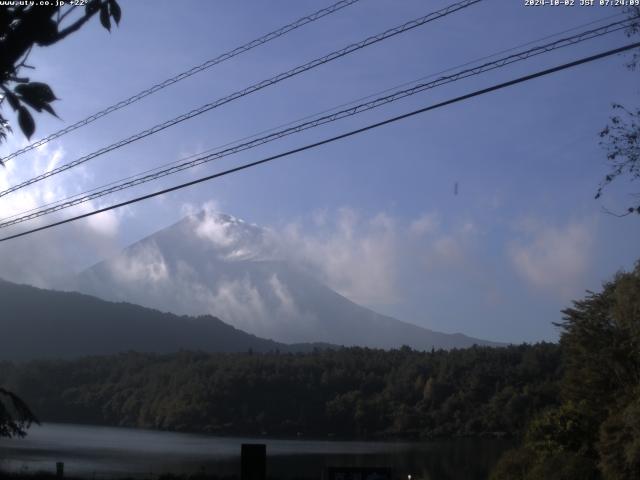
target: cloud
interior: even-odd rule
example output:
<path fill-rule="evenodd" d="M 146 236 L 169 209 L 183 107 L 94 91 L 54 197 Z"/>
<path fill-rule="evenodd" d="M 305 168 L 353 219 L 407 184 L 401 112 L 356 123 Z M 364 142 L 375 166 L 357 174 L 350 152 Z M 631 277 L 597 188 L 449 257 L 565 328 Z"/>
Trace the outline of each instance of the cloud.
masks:
<path fill-rule="evenodd" d="M 430 212 L 432 213 L 427 213 L 418 218 L 411 223 L 409 229 L 411 233 L 418 236 L 433 233 L 438 229 L 440 223 L 438 215 L 434 212 Z"/>
<path fill-rule="evenodd" d="M 471 263 L 471 252 L 477 242 L 479 230 L 474 223 L 468 220 L 450 225 L 444 225 L 436 211 L 421 216 L 410 224 L 409 231 L 415 242 L 414 251 L 428 273 L 433 276 L 438 275 L 453 268 L 463 269 L 472 267 Z"/>
<path fill-rule="evenodd" d="M 210 312 L 241 328 L 251 332 L 264 332 L 265 320 L 269 318 L 269 310 L 256 285 L 252 283 L 248 277 L 221 282 L 214 286 L 214 290 L 208 299 Z"/>
<path fill-rule="evenodd" d="M 443 225 L 437 212 L 426 212 L 413 220 L 401 221 L 384 212 L 380 212 L 368 217 L 353 208 L 344 207 L 332 212 L 325 210 L 311 214 L 307 222 L 302 220 L 286 224 L 280 228 L 267 228 L 268 239 L 262 252 L 265 258 L 285 260 L 308 273 L 334 290 L 357 303 L 374 307 L 397 304 L 403 300 L 402 292 L 409 277 L 415 276 L 416 266 L 422 265 L 422 276 L 430 277 L 454 267 L 463 269 L 470 266 L 469 252 L 479 232 L 474 223 L 469 221 L 449 227 Z"/>
<path fill-rule="evenodd" d="M 116 257 L 115 261 L 109 264 L 113 275 L 117 277 L 119 280 L 134 284 L 143 283 L 154 285 L 160 283 L 165 283 L 169 281 L 169 269 L 161 252 L 155 242 L 148 242 L 140 244 L 129 254 Z"/>
<path fill-rule="evenodd" d="M 277 274 L 273 274 L 269 279 L 269 284 L 278 302 L 278 310 L 286 316 L 295 318 L 301 314 L 291 294 L 285 285 L 280 280 Z"/>
<path fill-rule="evenodd" d="M 192 203 L 182 203 L 180 210 L 182 216 L 187 216 L 192 217 L 196 216 L 202 212 L 211 215 L 221 211 L 220 204 L 214 200 L 210 200 L 200 205 L 196 205 Z"/>
<path fill-rule="evenodd" d="M 432 256 L 438 259 L 439 263 L 456 264 L 460 263 L 462 261 L 464 254 L 463 248 L 459 239 L 451 235 L 446 235 L 437 239 L 433 244 Z"/>
<path fill-rule="evenodd" d="M 268 231 L 253 224 L 249 224 L 243 220 L 227 214 L 219 213 L 217 202 L 208 202 L 198 208 L 190 204 L 183 205 L 181 210 L 186 213 L 190 228 L 195 237 L 205 242 L 210 247 L 210 251 L 219 258 L 226 260 L 273 259 L 274 253 L 273 236 Z"/>
<path fill-rule="evenodd" d="M 120 222 L 116 213 L 112 210 L 88 217 L 87 221 L 89 227 L 99 234 L 110 237 L 115 237 L 118 232 Z"/>
<path fill-rule="evenodd" d="M 593 245 L 592 241 L 595 225 L 594 221 L 570 222 L 562 226 L 546 225 L 534 219 L 529 219 L 522 220 L 517 228 L 522 234 L 523 238 L 515 241 L 508 247 L 508 254 L 514 268 L 528 283 L 536 288 L 558 293 L 563 296 L 569 296 L 574 294 L 578 291 L 583 279 L 589 268 Z"/>
<path fill-rule="evenodd" d="M 280 230 L 270 229 L 279 248 L 280 257 L 310 272 L 314 276 L 348 298 L 358 303 L 370 305 L 394 303 L 400 298 L 397 286 L 397 266 L 398 244 L 397 229 L 394 220 L 384 213 L 380 213 L 367 220 L 362 218 L 354 209 L 342 208 L 332 218 L 326 212 L 323 216 L 323 222 L 314 221 L 315 229 L 304 229 L 301 223 L 290 223 Z"/>
<path fill-rule="evenodd" d="M 228 247 L 234 244 L 238 241 L 235 232 L 230 224 L 219 217 L 209 215 L 205 215 L 203 219 L 198 224 L 195 231 L 198 236 L 207 240 L 214 244 L 217 247 Z"/>
<path fill-rule="evenodd" d="M 205 287 L 201 285 L 197 288 L 199 300 L 204 301 L 208 312 L 241 329 L 268 338 L 275 337 L 283 341 L 294 342 L 304 338 L 304 330 L 317 328 L 318 320 L 314 314 L 305 310 L 297 304 L 293 296 L 285 284 L 277 274 L 270 275 L 266 282 L 246 274 L 240 277 L 222 279 Z"/>
<path fill-rule="evenodd" d="M 115 241 L 120 225 L 120 214 L 112 211 L 60 227 L 0 243 L 0 275 L 7 280 L 54 288 L 60 286 L 63 278 L 77 268 L 81 268 L 83 263 L 97 260 L 101 254 L 115 251 Z M 85 188 L 82 182 L 73 182 L 69 180 L 70 171 L 47 179 L 16 191 L 2 198 L 0 218 L 5 219 L 79 192 Z M 45 144 L 29 153 L 30 164 L 22 158 L 7 162 L 6 168 L 0 168 L 0 189 L 4 190 L 46 171 L 50 171 L 62 162 L 66 154 L 63 148 Z M 93 202 L 87 202 L 68 211 L 45 216 L 1 230 L 2 236 L 16 233 L 68 217 L 70 211 L 77 214 L 91 211 L 98 206 Z M 3 146 L 10 152 L 26 145 L 25 141 L 11 140 Z"/>

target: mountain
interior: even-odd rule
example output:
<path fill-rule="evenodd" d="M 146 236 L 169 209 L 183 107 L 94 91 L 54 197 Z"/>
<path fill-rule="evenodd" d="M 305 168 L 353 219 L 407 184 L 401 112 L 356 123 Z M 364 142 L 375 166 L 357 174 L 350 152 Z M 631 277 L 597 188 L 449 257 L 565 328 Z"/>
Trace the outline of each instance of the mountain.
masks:
<path fill-rule="evenodd" d="M 353 302 L 324 285 L 295 266 L 278 259 L 278 247 L 269 231 L 231 216 L 205 211 L 186 217 L 175 224 L 151 235 L 128 247 L 115 257 L 97 264 L 78 275 L 72 288 L 109 300 L 129 302 L 182 315 L 212 314 L 238 328 L 258 336 L 288 343 L 311 342 L 390 348 L 406 345 L 418 349 L 445 348 L 462 348 L 474 345 L 497 345 L 492 343 L 458 334 L 446 334 L 433 331 L 380 314 Z"/>
<path fill-rule="evenodd" d="M 158 311 L 127 303 L 113 303 L 83 294 L 45 290 L 0 280 L 0 360 L 28 360 L 38 358 L 68 358 L 89 355 L 111 354 L 129 351 L 169 353 L 185 349 L 210 352 L 283 351 L 310 351 L 315 345 L 286 345 L 245 333 L 212 316 L 186 317 Z"/>

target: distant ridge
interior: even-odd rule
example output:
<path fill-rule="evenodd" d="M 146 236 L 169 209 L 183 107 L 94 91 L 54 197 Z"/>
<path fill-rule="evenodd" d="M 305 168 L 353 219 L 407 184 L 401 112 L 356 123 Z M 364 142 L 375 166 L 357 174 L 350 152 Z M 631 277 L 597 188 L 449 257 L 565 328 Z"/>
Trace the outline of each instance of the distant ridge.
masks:
<path fill-rule="evenodd" d="M 106 355 L 129 351 L 167 353 L 183 350 L 199 350 L 207 352 L 265 352 L 279 350 L 283 352 L 309 351 L 316 347 L 327 346 L 318 344 L 289 345 L 257 337 L 237 329 L 212 316 L 191 317 L 174 315 L 128 303 L 113 303 L 83 294 L 46 290 L 0 280 L 0 360 L 22 361 L 45 358 L 70 358 L 89 355 Z"/>

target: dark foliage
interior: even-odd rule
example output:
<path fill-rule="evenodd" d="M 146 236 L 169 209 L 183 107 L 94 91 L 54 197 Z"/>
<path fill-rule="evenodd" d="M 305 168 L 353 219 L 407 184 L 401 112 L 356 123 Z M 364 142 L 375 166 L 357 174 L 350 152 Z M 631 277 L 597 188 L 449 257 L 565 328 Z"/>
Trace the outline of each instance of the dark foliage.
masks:
<path fill-rule="evenodd" d="M 574 302 L 574 306 L 564 311 L 564 321 L 559 325 L 563 330 L 560 343 L 565 373 L 559 383 L 561 404 L 542 411 L 529 423 L 522 448 L 505 455 L 493 473 L 495 480 L 511 478 L 533 479 L 546 477 L 574 479 L 585 478 L 627 480 L 640 478 L 640 261 L 633 271 L 619 274 L 598 293 L 589 292 L 583 300 Z M 558 465 L 564 462 L 566 469 L 558 471 Z M 513 471 L 520 471 L 523 475 L 513 476 Z"/>
<path fill-rule="evenodd" d="M 610 124 L 601 131 L 600 135 L 602 139 L 601 144 L 606 150 L 611 169 L 605 177 L 597 191 L 596 198 L 601 196 L 604 188 L 620 176 L 627 175 L 631 181 L 640 179 L 640 108 L 633 111 L 626 108 L 619 104 L 613 104 L 614 114 L 610 120 Z M 634 213 L 640 214 L 640 201 L 638 204 L 628 207 L 627 214 Z"/>
<path fill-rule="evenodd" d="M 25 435 L 26 429 L 30 427 L 33 422 L 39 423 L 29 408 L 17 395 L 0 387 L 0 437 L 21 437 Z"/>
<path fill-rule="evenodd" d="M 44 420 L 90 423 L 227 434 L 251 434 L 329 436 L 369 438 L 376 437 L 422 437 L 497 435 L 518 435 L 534 412 L 557 403 L 556 381 L 560 374 L 558 345 L 539 344 L 501 348 L 479 347 L 449 351 L 419 352 L 406 348 L 389 351 L 357 348 L 317 351 L 310 354 L 210 354 L 187 352 L 165 355 L 131 353 L 105 357 L 92 357 L 69 361 L 41 361 L 24 364 L 0 363 L 0 378 L 26 398 Z"/>
<path fill-rule="evenodd" d="M 638 180 L 640 176 L 640 109 L 628 109 L 616 102 L 613 106 L 613 114 L 608 125 L 600 133 L 601 145 L 607 151 L 607 159 L 610 163 L 610 170 L 601 183 L 594 198 L 600 198 L 605 188 L 616 179 L 626 176 L 632 181 Z M 633 20 L 626 33 L 630 37 L 640 34 L 640 7 L 632 7 L 627 10 L 629 17 Z M 637 48 L 627 66 L 631 70 L 636 70 L 640 62 L 640 55 Z M 640 215 L 640 202 L 637 202 L 627 208 L 626 213 L 617 216 L 623 216 L 635 213 Z"/>
<path fill-rule="evenodd" d="M 11 6 L 0 6 L 0 89 L 3 95 L 0 104 L 6 99 L 9 105 L 16 115 L 19 126 L 27 138 L 31 137 L 35 130 L 35 122 L 29 109 L 39 112 L 45 111 L 52 115 L 56 115 L 51 103 L 57 99 L 53 91 L 47 84 L 31 81 L 28 77 L 20 76 L 21 70 L 34 68 L 26 63 L 32 48 L 36 46 L 51 46 L 80 29 L 83 25 L 99 12 L 100 21 L 104 28 L 110 31 L 112 18 L 118 25 L 121 17 L 121 10 L 116 0 L 89 0 L 84 9 L 73 6 L 55 6 L 55 2 L 46 2 L 51 5 L 31 5 L 27 2 L 19 2 Z M 0 141 L 6 138 L 7 132 L 12 132 L 6 117 L 0 115 Z"/>

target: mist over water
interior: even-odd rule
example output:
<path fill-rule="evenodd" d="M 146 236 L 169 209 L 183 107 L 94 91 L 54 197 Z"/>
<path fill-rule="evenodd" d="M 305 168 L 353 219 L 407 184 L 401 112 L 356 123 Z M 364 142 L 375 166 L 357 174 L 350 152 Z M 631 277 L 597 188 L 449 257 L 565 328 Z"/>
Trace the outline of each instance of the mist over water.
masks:
<path fill-rule="evenodd" d="M 115 478 L 127 476 L 151 478 L 162 473 L 187 473 L 204 472 L 217 475 L 240 475 L 240 444 L 245 443 L 267 443 L 267 472 L 269 476 L 286 477 L 320 477 L 323 469 L 329 466 L 378 466 L 391 467 L 397 475 L 413 474 L 414 478 L 436 479 L 484 479 L 503 451 L 510 446 L 508 442 L 482 439 L 464 439 L 430 442 L 380 442 L 301 440 L 231 437 L 224 437 L 145 430 L 64 424 L 45 424 L 31 428 L 25 439 L 0 440 L 0 466 L 2 470 L 32 473 L 40 471 L 55 472 L 55 462 L 65 462 L 65 475 L 109 477 Z"/>

